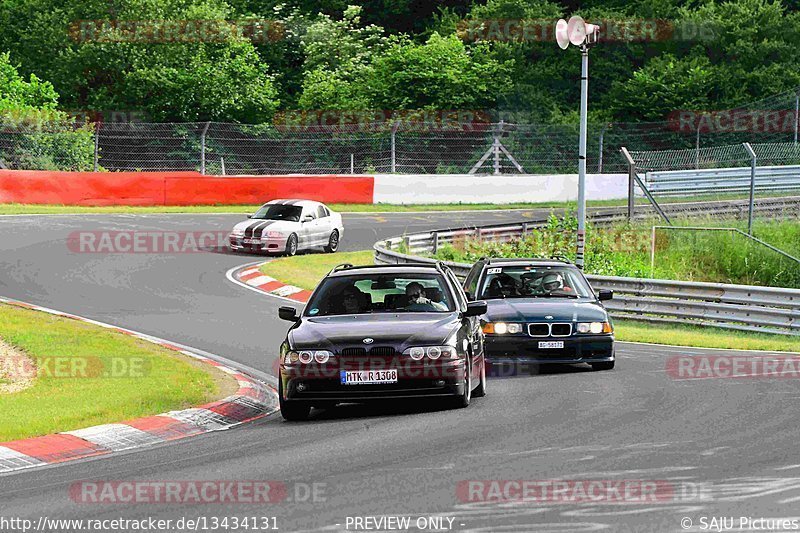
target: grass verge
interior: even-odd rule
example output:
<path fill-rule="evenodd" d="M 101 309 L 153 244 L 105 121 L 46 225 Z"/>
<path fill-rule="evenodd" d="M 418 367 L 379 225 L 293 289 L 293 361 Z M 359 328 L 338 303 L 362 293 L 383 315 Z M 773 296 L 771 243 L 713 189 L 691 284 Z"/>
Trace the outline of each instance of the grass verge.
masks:
<path fill-rule="evenodd" d="M 36 365 L 35 381 L 33 386 L 20 392 L 1 395 L 2 410 L 10 416 L 0 417 L 0 441 L 8 441 L 126 420 L 185 408 L 215 400 L 235 392 L 237 384 L 230 376 L 210 366 L 154 344 L 96 326 L 0 303 L 0 338 L 33 359 Z M 10 371 L 30 372 L 30 367 L 23 368 L 11 366 Z"/>
<path fill-rule="evenodd" d="M 650 343 L 683 346 L 752 350 L 800 352 L 800 338 L 777 335 L 731 331 L 718 328 L 683 325 L 650 324 L 624 320 L 615 320 L 616 339 L 621 341 Z M 330 254 L 309 254 L 286 258 L 274 259 L 261 267 L 261 272 L 282 282 L 310 290 L 314 289 L 320 279 L 337 264 L 346 263 L 357 265 L 373 264 L 373 250 L 364 251 Z"/>

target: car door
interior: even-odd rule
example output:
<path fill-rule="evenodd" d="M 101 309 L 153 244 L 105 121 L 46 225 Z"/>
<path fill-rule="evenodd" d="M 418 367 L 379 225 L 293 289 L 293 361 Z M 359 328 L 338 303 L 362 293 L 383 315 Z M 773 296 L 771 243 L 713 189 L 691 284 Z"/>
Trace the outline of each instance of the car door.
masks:
<path fill-rule="evenodd" d="M 480 317 L 465 317 L 464 319 L 467 332 L 467 339 L 470 344 L 472 356 L 471 363 L 473 381 L 480 378 L 480 365 L 483 364 L 483 335 L 481 325 Z M 467 307 L 467 297 L 458 280 L 450 269 L 446 271 L 448 279 L 453 287 L 454 295 L 456 299 L 456 303 L 461 311 L 465 311 Z"/>
<path fill-rule="evenodd" d="M 331 217 L 329 211 L 321 204 L 317 206 L 317 213 L 318 221 L 317 219 L 318 241 L 318 245 L 327 245 L 329 240 L 330 235 L 333 231 L 333 227 L 332 223 L 333 217 Z"/>
<path fill-rule="evenodd" d="M 316 209 L 312 206 L 304 206 L 303 209 L 300 221 L 300 227 L 298 233 L 298 238 L 300 247 L 305 249 L 315 245 L 316 233 L 317 226 L 316 225 L 317 220 Z"/>

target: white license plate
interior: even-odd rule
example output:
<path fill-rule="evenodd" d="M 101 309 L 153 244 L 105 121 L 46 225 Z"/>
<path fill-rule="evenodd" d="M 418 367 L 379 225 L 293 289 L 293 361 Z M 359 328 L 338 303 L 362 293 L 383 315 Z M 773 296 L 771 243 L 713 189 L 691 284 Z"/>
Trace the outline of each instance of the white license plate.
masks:
<path fill-rule="evenodd" d="M 241 241 L 245 244 L 260 244 L 262 240 L 258 239 L 252 239 L 246 238 Z"/>
<path fill-rule="evenodd" d="M 541 349 L 564 349 L 564 341 L 540 341 L 537 346 Z"/>
<path fill-rule="evenodd" d="M 387 370 L 348 371 L 340 371 L 341 384 L 348 385 L 371 384 L 388 384 L 397 383 L 398 379 L 397 370 L 393 369 Z"/>

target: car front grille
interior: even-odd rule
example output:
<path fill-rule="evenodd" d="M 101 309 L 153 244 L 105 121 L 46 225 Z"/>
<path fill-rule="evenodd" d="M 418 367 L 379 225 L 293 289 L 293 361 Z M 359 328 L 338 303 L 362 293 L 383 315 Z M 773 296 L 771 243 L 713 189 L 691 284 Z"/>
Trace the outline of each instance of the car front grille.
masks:
<path fill-rule="evenodd" d="M 358 347 L 354 348 L 346 348 L 342 349 L 341 354 L 343 356 L 365 356 L 367 352 L 365 348 Z"/>
<path fill-rule="evenodd" d="M 572 333 L 572 323 L 530 323 L 528 326 L 528 335 L 534 337 L 569 337 Z"/>
<path fill-rule="evenodd" d="M 369 354 L 373 356 L 392 356 L 396 355 L 396 351 L 394 347 L 388 346 L 377 346 L 379 347 L 374 347 L 369 350 Z"/>

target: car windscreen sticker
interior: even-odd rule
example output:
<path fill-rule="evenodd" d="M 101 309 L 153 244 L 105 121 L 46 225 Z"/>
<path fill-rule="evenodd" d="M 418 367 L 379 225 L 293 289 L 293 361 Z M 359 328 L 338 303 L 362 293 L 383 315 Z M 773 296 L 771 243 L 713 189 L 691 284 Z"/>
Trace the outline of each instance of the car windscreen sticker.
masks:
<path fill-rule="evenodd" d="M 319 310 L 318 308 L 311 308 L 309 312 L 310 315 L 314 315 L 318 314 Z"/>
<path fill-rule="evenodd" d="M 498 267 L 494 267 L 496 268 L 490 268 L 487 270 L 487 274 L 498 274 L 502 272 L 502 268 Z"/>

